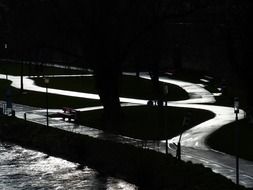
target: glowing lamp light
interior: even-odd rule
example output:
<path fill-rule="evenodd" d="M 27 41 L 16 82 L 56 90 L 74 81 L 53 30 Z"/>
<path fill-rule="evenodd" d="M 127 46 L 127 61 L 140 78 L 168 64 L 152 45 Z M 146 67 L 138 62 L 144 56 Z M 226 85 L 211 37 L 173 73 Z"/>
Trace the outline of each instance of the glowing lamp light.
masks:
<path fill-rule="evenodd" d="M 234 113 L 238 114 L 239 112 L 239 101 L 238 97 L 235 97 L 234 100 Z"/>
<path fill-rule="evenodd" d="M 45 84 L 49 84 L 50 81 L 49 78 L 45 78 L 44 80 Z"/>

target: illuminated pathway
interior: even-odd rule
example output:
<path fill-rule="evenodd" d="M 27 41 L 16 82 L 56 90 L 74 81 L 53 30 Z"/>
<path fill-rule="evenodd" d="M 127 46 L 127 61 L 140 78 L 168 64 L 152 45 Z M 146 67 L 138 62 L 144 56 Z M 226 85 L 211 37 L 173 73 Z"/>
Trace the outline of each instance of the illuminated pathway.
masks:
<path fill-rule="evenodd" d="M 200 85 L 161 77 L 160 81 L 177 85 L 184 89 L 188 93 L 190 98 L 187 100 L 168 102 L 168 106 L 201 109 L 210 111 L 214 113 L 215 117 L 200 124 L 184 132 L 181 143 L 182 145 L 182 159 L 186 161 L 191 161 L 195 163 L 200 163 L 207 167 L 211 168 L 215 172 L 219 173 L 235 181 L 235 160 L 234 156 L 223 153 L 210 149 L 204 142 L 206 137 L 214 131 L 226 124 L 233 122 L 235 119 L 234 110 L 230 107 L 226 107 L 210 105 L 204 105 L 199 103 L 214 103 L 215 101 L 213 94 L 206 90 Z M 144 141 L 118 135 L 108 134 L 96 129 L 82 126 L 75 126 L 74 124 L 52 119 L 50 121 L 50 126 L 62 128 L 64 125 L 64 129 L 91 136 L 96 138 L 109 139 L 107 140 L 113 139 L 118 142 L 131 144 L 136 146 L 140 146 L 158 151 L 165 152 L 165 142 Z M 240 183 L 247 187 L 253 187 L 253 162 L 240 159 Z M 54 89 L 49 89 L 49 93 L 93 99 L 99 99 L 98 95 L 94 94 L 69 91 Z M 29 115 L 32 121 L 45 124 L 45 118 L 42 113 L 46 110 L 38 110 L 38 108 L 31 108 L 25 111 L 18 112 L 16 116 L 23 117 L 24 112 L 30 110 Z M 45 88 L 39 87 L 34 85 L 33 80 L 24 77 L 24 89 L 34 91 L 45 92 Z M 139 104 L 147 104 L 147 100 L 124 98 L 120 98 L 121 102 L 125 102 Z M 171 154 L 175 155 L 176 146 L 173 144 L 178 142 L 178 137 L 175 137 L 169 140 L 169 149 Z M 7 78 L 12 81 L 12 86 L 20 89 L 20 77 L 10 76 Z M 95 107 L 93 108 L 88 108 L 80 109 L 83 111 L 93 109 L 100 109 L 103 107 Z M 240 110 L 239 119 L 243 118 L 245 114 L 243 110 Z M 149 80 L 149 76 L 144 73 L 140 76 Z M 0 75 L 0 79 L 5 79 L 5 75 Z"/>

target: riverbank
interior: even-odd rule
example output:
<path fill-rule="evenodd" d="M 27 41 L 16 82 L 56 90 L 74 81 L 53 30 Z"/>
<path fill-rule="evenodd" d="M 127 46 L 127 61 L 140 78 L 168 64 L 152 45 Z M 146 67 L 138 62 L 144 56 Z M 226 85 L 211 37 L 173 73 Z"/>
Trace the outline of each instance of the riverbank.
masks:
<path fill-rule="evenodd" d="M 53 190 L 79 190 L 96 189 L 130 190 L 137 190 L 138 187 L 121 179 L 102 174 L 86 165 L 81 169 L 78 163 L 70 162 L 66 160 L 45 154 L 41 152 L 21 147 L 12 143 L 0 141 L 0 190 L 36 190 L 40 189 Z"/>
<path fill-rule="evenodd" d="M 2 140 L 14 142 L 28 148 L 42 151 L 50 155 L 61 157 L 70 161 L 77 162 L 81 164 L 86 164 L 100 171 L 108 173 L 113 176 L 118 176 L 138 185 L 144 189 L 211 189 L 236 189 L 236 185 L 226 178 L 218 174 L 214 174 L 210 169 L 205 168 L 201 165 L 196 164 L 181 162 L 178 161 L 170 155 L 166 155 L 150 150 L 137 148 L 130 145 L 117 143 L 106 140 L 100 140 L 83 135 L 77 134 L 54 128 L 48 128 L 44 126 L 9 117 L 1 117 L 2 121 L 0 127 L 0 137 Z"/>

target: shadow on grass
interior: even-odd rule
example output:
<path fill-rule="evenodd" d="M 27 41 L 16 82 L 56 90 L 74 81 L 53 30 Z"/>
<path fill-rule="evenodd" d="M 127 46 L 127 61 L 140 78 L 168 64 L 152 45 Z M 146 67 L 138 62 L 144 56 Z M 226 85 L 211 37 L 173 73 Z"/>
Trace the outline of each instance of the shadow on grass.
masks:
<path fill-rule="evenodd" d="M 139 78 L 135 76 L 122 76 L 120 80 L 119 87 L 119 92 L 120 96 L 124 97 L 142 99 L 155 99 L 155 94 L 153 90 L 151 81 L 144 79 Z M 93 93 L 98 93 L 95 84 L 95 79 L 92 75 L 88 77 L 78 77 L 56 78 L 50 78 L 49 88 L 53 88 L 67 90 L 82 92 Z M 171 101 L 174 100 L 181 100 L 188 99 L 188 94 L 182 89 L 179 86 L 163 83 L 161 81 L 160 86 L 168 86 L 168 94 L 164 98 Z M 44 79 L 40 78 L 33 78 L 36 85 L 40 86 L 45 87 Z"/>
<path fill-rule="evenodd" d="M 44 93 L 30 91 L 26 91 L 23 93 L 20 92 L 20 90 L 12 87 L 10 87 L 11 82 L 6 80 L 0 80 L 0 100 L 5 100 L 5 93 L 8 88 L 10 88 L 11 92 L 11 98 L 14 103 L 17 103 L 32 106 L 43 108 L 46 108 L 47 104 L 46 103 L 46 94 Z M 86 107 L 96 106 L 100 105 L 100 101 L 81 98 L 72 97 L 61 95 L 57 95 L 49 94 L 48 97 L 48 104 L 49 108 L 60 109 L 63 107 L 81 108 Z"/>
<path fill-rule="evenodd" d="M 182 132 L 196 125 L 214 117 L 214 114 L 208 111 L 195 109 L 186 108 L 166 107 L 162 107 L 165 109 L 161 109 L 156 106 L 137 106 L 133 107 L 122 107 L 122 116 L 120 124 L 122 124 L 118 128 L 113 130 L 112 132 L 121 134 L 127 136 L 140 139 L 148 139 L 159 140 L 173 137 L 178 135 Z M 93 110 L 95 111 L 83 112 L 81 113 L 80 122 L 83 125 L 100 129 L 104 129 L 103 114 L 103 110 Z M 182 125 L 184 118 L 190 111 L 191 117 L 189 125 L 184 129 Z"/>
<path fill-rule="evenodd" d="M 249 123 L 246 119 L 244 119 L 237 122 L 232 123 L 225 126 L 216 131 L 208 137 L 207 142 L 207 143 L 211 148 L 233 155 L 235 155 L 235 139 L 237 134 L 236 133 L 236 127 L 239 127 L 239 156 L 247 160 L 253 161 L 253 148 L 251 147 L 252 143 L 253 131 L 253 125 Z"/>

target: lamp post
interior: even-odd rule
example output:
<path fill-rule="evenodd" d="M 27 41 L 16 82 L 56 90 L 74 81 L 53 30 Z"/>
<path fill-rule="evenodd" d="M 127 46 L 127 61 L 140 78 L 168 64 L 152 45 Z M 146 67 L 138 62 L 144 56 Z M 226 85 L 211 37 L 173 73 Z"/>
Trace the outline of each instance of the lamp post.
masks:
<path fill-rule="evenodd" d="M 21 77 L 20 75 L 21 79 L 20 77 L 20 83 L 21 93 L 23 93 L 24 87 L 23 79 L 24 69 L 24 63 L 22 59 L 21 68 Z"/>
<path fill-rule="evenodd" d="M 166 99 L 168 92 L 168 86 L 166 85 L 164 86 L 163 87 L 163 96 L 161 100 L 162 100 L 163 117 L 164 121 L 165 137 L 166 138 L 165 145 L 166 146 L 165 149 L 166 147 L 165 152 L 167 156 L 168 154 L 168 136 L 167 138 L 168 134 L 167 123 L 167 119 L 165 115 L 165 108 L 167 105 L 167 99 Z"/>
<path fill-rule="evenodd" d="M 46 126 L 48 127 L 49 126 L 48 113 L 48 85 L 50 80 L 48 79 L 50 78 L 45 78 L 44 81 L 46 85 Z"/>
<path fill-rule="evenodd" d="M 176 157 L 178 160 L 181 160 L 181 141 L 183 133 L 184 130 L 187 129 L 190 123 L 190 120 L 191 114 L 189 111 L 185 117 L 184 117 L 182 125 L 182 130 L 180 134 L 177 146 Z"/>
<path fill-rule="evenodd" d="M 238 124 L 236 124 L 235 140 L 235 146 L 236 162 L 236 184 L 239 185 L 239 154 L 238 156 L 239 152 L 239 128 Z M 239 101 L 238 97 L 235 97 L 234 100 L 234 111 L 236 118 L 235 117 L 237 123 L 237 121 L 238 121 L 239 105 Z"/>

